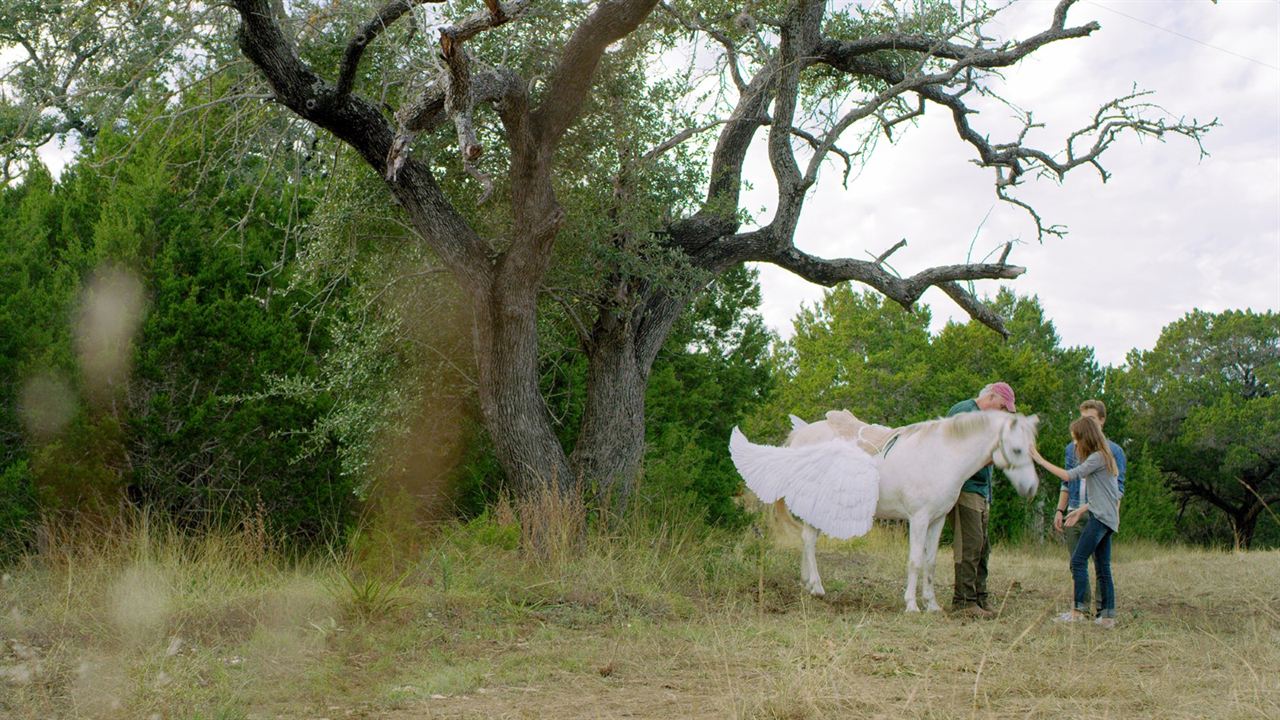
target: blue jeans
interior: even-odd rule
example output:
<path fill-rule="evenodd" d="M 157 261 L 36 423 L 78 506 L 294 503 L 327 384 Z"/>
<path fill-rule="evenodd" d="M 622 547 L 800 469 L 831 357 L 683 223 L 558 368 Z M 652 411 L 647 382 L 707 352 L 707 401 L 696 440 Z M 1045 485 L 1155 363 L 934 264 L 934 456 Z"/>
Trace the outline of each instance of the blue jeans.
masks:
<path fill-rule="evenodd" d="M 1111 571 L 1111 552 L 1113 531 L 1095 517 L 1091 516 L 1083 530 L 1072 554 L 1070 565 L 1074 583 L 1074 608 L 1080 612 L 1088 614 L 1090 590 L 1087 564 L 1090 556 L 1094 558 L 1094 567 L 1097 578 L 1101 617 L 1115 618 L 1115 594 Z"/>

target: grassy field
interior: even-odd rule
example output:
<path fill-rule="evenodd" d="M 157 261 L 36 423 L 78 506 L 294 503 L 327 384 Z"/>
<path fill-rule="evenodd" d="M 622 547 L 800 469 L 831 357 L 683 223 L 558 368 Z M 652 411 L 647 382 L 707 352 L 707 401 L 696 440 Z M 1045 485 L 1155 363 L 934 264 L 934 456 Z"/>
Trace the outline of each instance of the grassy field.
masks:
<path fill-rule="evenodd" d="M 1049 619 L 1067 607 L 1069 584 L 1064 550 L 1058 545 L 995 549 L 990 583 L 1002 609 L 994 621 L 961 621 L 942 614 L 906 615 L 900 611 L 906 547 L 900 531 L 882 528 L 855 542 L 824 545 L 819 558 L 829 596 L 817 601 L 800 593 L 796 550 L 764 543 L 753 532 L 704 539 L 672 522 L 649 522 L 573 544 L 569 533 L 538 558 L 519 552 L 520 526 L 499 517 L 439 529 L 435 534 L 370 532 L 348 553 L 300 562 L 281 559 L 259 528 L 188 539 L 139 519 L 108 530 L 52 538 L 44 552 L 5 569 L 0 588 L 0 717 L 18 720 L 53 718 L 385 718 L 720 718 L 949 717 L 1280 718 L 1280 552 L 1231 553 L 1148 546 L 1119 539 L 1114 555 L 1121 618 L 1116 630 L 1056 625 Z M 939 580 L 949 594 L 949 553 L 944 548 Z"/>

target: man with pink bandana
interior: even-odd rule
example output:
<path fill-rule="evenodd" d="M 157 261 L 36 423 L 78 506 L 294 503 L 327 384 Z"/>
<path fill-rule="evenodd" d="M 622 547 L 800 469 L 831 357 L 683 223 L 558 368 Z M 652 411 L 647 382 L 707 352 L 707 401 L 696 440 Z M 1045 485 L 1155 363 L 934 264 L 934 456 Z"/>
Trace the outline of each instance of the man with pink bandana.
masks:
<path fill-rule="evenodd" d="M 953 530 L 953 549 L 955 576 L 952 613 L 982 618 L 994 617 L 987 594 L 987 574 L 990 551 L 988 532 L 991 495 L 991 466 L 987 465 L 964 483 L 957 503 L 949 515 Z M 975 398 L 959 402 L 946 413 L 948 417 L 962 413 L 995 410 L 1015 412 L 1015 396 L 1012 387 L 1003 381 L 986 385 Z"/>

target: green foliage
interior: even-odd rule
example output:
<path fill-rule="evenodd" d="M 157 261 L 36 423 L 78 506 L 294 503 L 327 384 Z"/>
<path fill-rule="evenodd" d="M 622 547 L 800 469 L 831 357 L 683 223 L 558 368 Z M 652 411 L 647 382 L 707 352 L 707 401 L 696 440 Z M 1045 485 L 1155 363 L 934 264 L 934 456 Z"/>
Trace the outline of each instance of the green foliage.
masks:
<path fill-rule="evenodd" d="M 263 275 L 278 249 L 270 236 L 247 234 L 239 244 L 213 244 L 185 241 L 166 244 L 153 269 L 153 307 L 140 333 L 135 388 L 141 398 L 133 424 L 132 451 L 147 462 L 147 473 L 135 475 L 135 486 L 148 501 L 177 514 L 235 517 L 260 504 L 279 531 L 315 537 L 344 525 L 343 509 L 349 502 L 349 485 L 341 480 L 332 447 L 310 452 L 305 438 L 294 431 L 310 426 L 327 406 L 324 396 L 308 400 L 256 397 L 272 376 L 314 373 L 314 363 L 305 346 L 305 328 L 290 318 L 288 300 L 272 298 L 272 284 Z"/>
<path fill-rule="evenodd" d="M 93 149 L 67 168 L 56 186 L 43 168 L 33 165 L 22 184 L 0 192 L 0 227 L 11 240 L 0 253 L 0 384 L 5 395 L 0 415 L 7 483 L 27 477 L 40 510 L 116 509 L 125 494 L 195 523 L 236 521 L 249 510 L 266 512 L 275 532 L 299 538 L 332 537 L 349 523 L 350 488 L 338 471 L 333 447 L 306 448 L 295 430 L 312 425 L 329 401 L 324 396 L 300 401 L 254 399 L 273 375 L 315 373 L 314 348 L 307 343 L 311 327 L 292 310 L 308 293 L 289 287 L 290 235 L 280 231 L 308 209 L 305 183 L 258 160 L 257 176 L 246 172 L 255 160 L 219 167 L 198 165 L 205 154 L 226 152 L 228 139 L 210 131 L 215 124 L 101 132 Z M 90 383 L 83 346 L 72 328 L 86 280 L 104 266 L 121 269 L 142 281 L 147 311 L 134 337 L 122 339 L 132 374 L 127 383 L 105 391 Z M 48 429 L 21 414 L 38 415 L 49 399 L 48 388 L 65 390 L 67 416 Z"/>
<path fill-rule="evenodd" d="M 226 33 L 222 8 L 165 2 L 116 2 L 112 0 L 85 0 L 81 2 L 35 2 L 31 0 L 8 0 L 0 6 L 0 48 L 5 48 L 5 92 L 0 99 L 0 186 L 29 172 L 40 173 L 36 149 L 53 139 L 92 146 L 101 134 L 119 126 L 120 118 L 147 106 L 154 112 L 164 107 L 152 104 L 148 86 L 160 74 L 198 71 L 235 52 L 230 42 L 219 41 L 219 31 Z"/>
<path fill-rule="evenodd" d="M 760 294 L 756 271 L 743 267 L 722 274 L 705 294 L 700 295 L 669 336 L 651 374 L 646 400 L 646 473 L 640 495 L 651 502 L 659 498 L 666 502 L 681 500 L 713 524 L 732 526 L 746 521 L 734 499 L 742 483 L 725 449 L 731 428 L 765 399 L 773 380 L 766 356 L 772 336 L 758 313 Z"/>
<path fill-rule="evenodd" d="M 33 481 L 26 461 L 17 461 L 0 470 L 0 565 L 15 556 L 27 547 L 32 526 L 37 518 L 37 505 Z"/>
<path fill-rule="evenodd" d="M 1216 534 L 1215 540 L 1249 547 L 1259 519 L 1280 501 L 1280 349 L 1280 314 L 1272 312 L 1226 311 L 1218 314 L 1195 310 L 1164 329 L 1153 350 L 1130 352 L 1127 369 L 1115 377 L 1116 394 L 1127 407 L 1126 426 L 1129 433 L 1147 440 L 1154 462 L 1168 475 L 1169 485 L 1183 503 L 1203 504 L 1199 511 L 1222 512 L 1230 524 L 1230 535 Z M 1201 533 L 1207 526 L 1187 523 L 1180 529 L 1185 533 Z"/>
<path fill-rule="evenodd" d="M 31 471 L 41 509 L 53 511 L 75 510 L 110 511 L 119 500 L 127 480 L 126 471 L 129 461 L 124 449 L 125 437 L 124 429 L 117 418 L 109 414 L 81 412 L 66 427 L 56 438 L 31 447 Z"/>
<path fill-rule="evenodd" d="M 1147 448 L 1143 447 L 1140 452 L 1129 456 L 1125 486 L 1125 493 L 1120 510 L 1120 523 L 1124 535 L 1165 543 L 1173 541 L 1177 534 L 1176 528 L 1178 513 L 1176 497 L 1169 488 L 1162 473 L 1151 457 Z"/>
<path fill-rule="evenodd" d="M 777 438 L 789 431 L 788 413 L 813 421 L 830 409 L 847 409 L 862 418 L 890 425 L 900 425 L 935 417 L 947 408 L 937 409 L 930 387 L 928 309 L 908 312 L 873 291 L 857 291 L 847 282 L 826 292 L 817 307 L 803 307 L 794 320 L 794 337 L 778 347 L 775 359 L 782 377 L 775 391 L 749 428 Z"/>
<path fill-rule="evenodd" d="M 42 165 L 37 165 L 20 187 L 0 190 L 0 236 L 6 239 L 0 246 L 0 464 L 8 464 L 25 455 L 22 449 L 23 430 L 17 413 L 23 381 L 36 376 L 57 377 L 73 367 L 71 343 L 66 328 L 79 288 L 79 277 L 83 269 L 74 235 L 64 236 L 65 209 L 55 196 L 52 177 Z"/>

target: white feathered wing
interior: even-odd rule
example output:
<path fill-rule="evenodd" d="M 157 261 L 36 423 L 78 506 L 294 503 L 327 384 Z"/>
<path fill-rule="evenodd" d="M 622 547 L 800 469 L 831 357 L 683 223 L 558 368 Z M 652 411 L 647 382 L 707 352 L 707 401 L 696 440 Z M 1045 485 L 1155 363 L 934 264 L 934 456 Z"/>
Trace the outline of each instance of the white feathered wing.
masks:
<path fill-rule="evenodd" d="M 842 539 L 863 535 L 871 528 L 879 494 L 879 469 L 877 460 L 847 440 L 835 440 L 799 446 L 777 447 L 753 444 L 735 427 L 731 435 L 730 452 L 733 461 L 749 488 L 766 504 L 782 498 L 793 514 L 827 535 Z"/>

